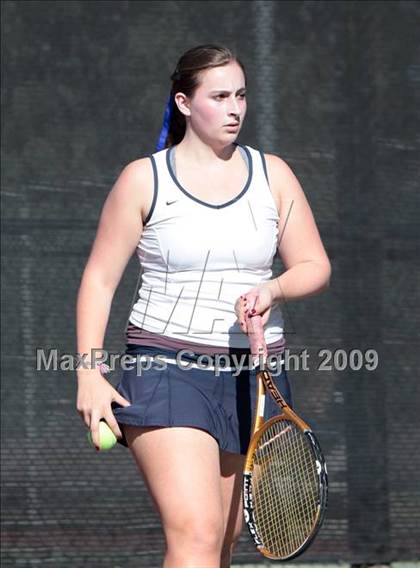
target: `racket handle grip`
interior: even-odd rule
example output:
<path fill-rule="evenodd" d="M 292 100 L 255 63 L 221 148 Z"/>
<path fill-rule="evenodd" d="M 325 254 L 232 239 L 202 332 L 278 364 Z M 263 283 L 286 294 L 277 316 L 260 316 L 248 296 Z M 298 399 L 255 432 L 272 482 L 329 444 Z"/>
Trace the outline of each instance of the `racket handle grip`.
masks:
<path fill-rule="evenodd" d="M 250 345 L 250 349 L 254 364 L 260 363 L 260 357 L 263 357 L 263 362 L 265 362 L 267 355 L 267 347 L 265 341 L 264 334 L 264 330 L 261 315 L 257 315 L 249 317 L 247 321 L 248 335 Z"/>

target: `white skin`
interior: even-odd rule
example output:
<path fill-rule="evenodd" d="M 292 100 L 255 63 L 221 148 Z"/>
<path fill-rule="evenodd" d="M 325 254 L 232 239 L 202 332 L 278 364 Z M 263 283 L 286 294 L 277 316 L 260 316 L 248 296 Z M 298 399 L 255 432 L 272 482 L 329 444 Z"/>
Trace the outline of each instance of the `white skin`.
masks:
<path fill-rule="evenodd" d="M 213 437 L 203 430 L 191 427 L 171 428 L 123 426 L 130 450 L 149 488 L 162 522 L 167 545 L 163 568 L 229 568 L 233 548 L 242 530 L 241 480 L 244 456 L 221 451 Z M 246 171 L 234 144 L 240 130 L 228 129 L 225 125 L 238 119 L 241 127 L 246 114 L 245 81 L 242 70 L 235 61 L 227 65 L 201 72 L 199 86 L 190 99 L 182 93 L 176 93 L 175 102 L 186 119 L 186 134 L 176 148 L 177 176 L 194 195 L 210 202 L 221 203 L 237 194 Z M 113 297 L 126 267 L 138 244 L 153 197 L 153 173 L 149 158 L 142 158 L 128 164 L 118 177 L 103 206 L 97 233 L 80 285 L 77 306 L 77 333 L 78 353 L 85 353 L 102 346 Z M 299 182 L 287 164 L 275 155 L 265 154 L 270 185 L 280 216 L 278 250 L 286 270 L 278 277 L 244 292 L 234 305 L 243 332 L 247 331 L 246 320 L 254 309 L 267 323 L 273 303 L 307 297 L 321 292 L 328 286 L 331 268 L 310 208 Z M 117 436 L 122 434 L 112 412 L 111 402 L 115 401 L 123 406 L 130 405 L 96 369 L 78 370 L 77 409 L 86 426 L 91 430 L 93 442 L 99 447 L 98 421 L 103 417 Z M 250 292 L 258 297 L 257 305 L 250 305 L 247 296 Z"/>
<path fill-rule="evenodd" d="M 235 147 L 233 143 L 236 139 L 242 126 L 247 111 L 245 79 L 241 68 L 236 62 L 223 66 L 207 70 L 199 74 L 200 84 L 191 99 L 181 92 L 176 93 L 174 98 L 180 112 L 185 116 L 187 124 L 186 134 L 183 139 L 177 146 L 177 155 L 188 157 L 190 164 L 196 164 L 201 171 L 218 173 L 225 164 L 231 157 Z M 239 122 L 239 130 L 235 131 L 226 127 L 229 123 Z"/>

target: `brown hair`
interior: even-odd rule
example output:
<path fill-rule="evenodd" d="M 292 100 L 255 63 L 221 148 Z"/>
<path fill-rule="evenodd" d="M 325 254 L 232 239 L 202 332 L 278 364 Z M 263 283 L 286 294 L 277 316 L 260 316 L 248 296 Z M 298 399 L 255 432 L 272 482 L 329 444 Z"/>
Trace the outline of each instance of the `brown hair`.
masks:
<path fill-rule="evenodd" d="M 169 147 L 179 143 L 184 138 L 186 127 L 186 122 L 185 117 L 179 110 L 174 101 L 174 95 L 178 92 L 182 92 L 188 97 L 192 97 L 195 91 L 200 84 L 199 77 L 200 72 L 207 69 L 225 65 L 233 61 L 239 64 L 244 74 L 246 84 L 246 73 L 243 65 L 233 52 L 227 48 L 222 46 L 211 44 L 206 44 L 197 46 L 188 50 L 180 57 L 175 70 L 171 75 L 172 85 L 169 104 L 172 106 L 167 135 L 164 147 Z"/>

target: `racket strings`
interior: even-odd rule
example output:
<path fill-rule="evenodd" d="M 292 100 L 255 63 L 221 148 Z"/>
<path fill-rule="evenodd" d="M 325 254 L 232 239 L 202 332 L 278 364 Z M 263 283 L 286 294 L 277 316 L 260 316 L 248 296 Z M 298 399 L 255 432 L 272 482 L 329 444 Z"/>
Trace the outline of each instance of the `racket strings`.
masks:
<path fill-rule="evenodd" d="M 288 518 L 288 524 L 285 525 L 281 523 L 271 525 L 272 537 L 269 543 L 270 548 L 273 548 L 275 542 L 280 542 L 283 549 L 286 547 L 286 542 L 292 543 L 292 546 L 295 546 L 296 537 L 300 541 L 304 538 L 303 529 L 298 523 L 294 522 L 296 519 L 295 511 L 299 508 L 299 504 L 294 493 L 289 478 L 282 479 L 283 487 L 283 491 L 289 496 L 289 500 L 285 501 L 284 516 Z M 273 511 L 271 495 L 271 489 L 276 482 L 279 483 L 279 473 L 278 468 L 270 467 L 265 473 L 267 477 L 266 482 L 259 484 L 263 493 L 262 506 L 262 511 L 264 511 L 263 518 L 265 525 L 270 522 Z M 269 507 L 263 505 L 269 503 Z M 286 453 L 289 448 L 285 447 Z"/>
<path fill-rule="evenodd" d="M 269 467 L 265 464 L 267 484 L 259 482 L 263 497 L 262 501 L 263 521 L 266 526 L 270 523 L 271 538 L 266 538 L 265 542 L 272 551 L 276 552 L 276 543 L 280 543 L 280 548 L 284 551 L 292 551 L 299 547 L 301 542 L 304 542 L 306 536 L 301 522 L 301 518 L 304 513 L 294 491 L 293 480 L 286 476 L 279 468 Z M 283 514 L 280 518 L 280 522 L 274 524 L 272 516 L 278 517 L 273 509 L 273 505 L 276 505 L 272 498 L 270 487 L 276 486 L 279 481 L 283 484 L 283 493 L 287 495 L 287 499 L 283 501 Z M 296 477 L 296 481 L 304 486 L 306 482 L 299 473 Z M 289 447 L 284 454 L 287 460 L 289 457 L 287 455 Z M 264 502 L 270 506 L 264 506 Z M 281 522 L 283 521 L 287 518 L 287 522 Z M 269 459 L 268 455 L 265 460 Z"/>
<path fill-rule="evenodd" d="M 307 485 L 301 471 L 296 471 L 295 479 L 285 473 L 284 468 L 273 467 L 273 454 L 274 445 L 281 437 L 291 432 L 290 427 L 286 427 L 282 432 L 274 435 L 272 444 L 264 442 L 264 448 L 268 448 L 271 450 L 264 456 L 267 484 L 264 485 L 260 480 L 260 488 L 263 489 L 262 493 L 264 502 L 270 506 L 263 506 L 261 510 L 265 513 L 263 518 L 266 525 L 273 513 L 273 505 L 277 505 L 271 494 L 271 489 L 281 482 L 283 489 L 283 494 L 287 496 L 283 501 L 283 518 L 287 519 L 288 523 L 281 522 L 270 526 L 273 544 L 278 540 L 283 548 L 286 546 L 285 541 L 289 542 L 293 548 L 296 542 L 299 543 L 305 538 L 304 527 L 299 523 L 303 513 L 301 499 L 298 500 L 294 487 L 294 483 L 298 483 L 302 489 Z M 297 450 L 290 444 L 283 447 L 283 458 L 286 463 L 290 462 L 292 449 Z M 266 468 L 269 463 L 270 467 Z"/>
<path fill-rule="evenodd" d="M 288 543 L 294 550 L 305 538 L 304 527 L 298 522 L 303 513 L 301 509 L 301 504 L 297 499 L 293 485 L 293 481 L 289 476 L 284 477 L 284 472 L 278 470 L 279 468 L 270 467 L 268 480 L 272 487 L 275 483 L 280 481 L 283 485 L 283 492 L 289 497 L 284 502 L 284 518 L 287 518 L 288 522 L 275 524 L 270 527 L 273 531 L 271 547 L 274 547 L 276 542 L 280 542 L 283 549 L 286 549 Z M 305 485 L 304 480 L 301 475 L 297 472 L 296 480 L 302 487 Z M 286 460 L 290 460 L 290 446 L 286 446 L 284 454 Z M 271 497 L 270 492 L 265 492 L 265 500 L 270 499 L 271 510 L 273 503 Z M 270 508 L 267 508 L 264 520 L 267 523 L 269 519 Z M 290 427 L 285 431 L 290 433 Z M 280 472 L 281 478 L 275 476 L 279 476 Z"/>
<path fill-rule="evenodd" d="M 254 515 L 259 535 L 268 551 L 280 557 L 286 557 L 299 549 L 311 533 L 319 513 L 319 485 L 316 465 L 311 447 L 306 437 L 293 422 L 286 420 L 277 420 L 262 435 L 254 454 L 254 464 L 252 476 Z"/>

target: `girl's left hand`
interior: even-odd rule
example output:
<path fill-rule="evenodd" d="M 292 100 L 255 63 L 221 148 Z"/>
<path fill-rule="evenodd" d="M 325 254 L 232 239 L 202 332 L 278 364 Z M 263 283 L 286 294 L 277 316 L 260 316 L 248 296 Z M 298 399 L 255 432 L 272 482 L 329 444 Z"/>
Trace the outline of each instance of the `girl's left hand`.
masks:
<path fill-rule="evenodd" d="M 241 329 L 244 333 L 247 333 L 247 318 L 256 315 L 261 315 L 263 325 L 265 325 L 269 318 L 274 298 L 270 289 L 264 285 L 260 285 L 251 289 L 237 300 L 235 304 L 235 310 Z"/>

